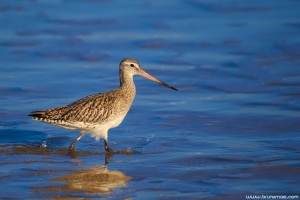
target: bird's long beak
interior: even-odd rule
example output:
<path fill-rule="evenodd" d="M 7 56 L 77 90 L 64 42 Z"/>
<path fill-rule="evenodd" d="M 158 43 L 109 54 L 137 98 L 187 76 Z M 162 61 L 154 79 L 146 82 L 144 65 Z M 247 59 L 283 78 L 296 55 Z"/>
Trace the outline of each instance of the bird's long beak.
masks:
<path fill-rule="evenodd" d="M 177 89 L 167 84 L 162 81 L 161 81 L 154 77 L 144 71 L 145 70 L 140 69 L 139 74 L 140 75 L 152 81 L 162 85 L 169 88 L 177 91 Z"/>

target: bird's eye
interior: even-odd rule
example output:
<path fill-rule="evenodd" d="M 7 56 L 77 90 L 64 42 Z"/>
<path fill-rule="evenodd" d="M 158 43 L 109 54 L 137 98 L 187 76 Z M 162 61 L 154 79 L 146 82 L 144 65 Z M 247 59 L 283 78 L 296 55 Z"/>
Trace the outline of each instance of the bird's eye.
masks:
<path fill-rule="evenodd" d="M 131 67 L 134 67 L 134 64 L 130 64 Z"/>

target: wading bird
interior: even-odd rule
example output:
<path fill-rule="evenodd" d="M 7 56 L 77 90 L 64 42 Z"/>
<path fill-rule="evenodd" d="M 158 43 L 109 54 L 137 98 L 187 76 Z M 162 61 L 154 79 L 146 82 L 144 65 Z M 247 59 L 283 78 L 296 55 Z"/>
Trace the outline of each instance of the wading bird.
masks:
<path fill-rule="evenodd" d="M 107 152 L 114 152 L 108 145 L 108 130 L 111 128 L 117 127 L 123 120 L 130 108 L 136 94 L 136 90 L 133 79 L 133 75 L 139 75 L 171 89 L 176 90 L 177 89 L 159 80 L 145 72 L 140 66 L 138 61 L 131 58 L 127 58 L 122 60 L 119 67 L 120 87 L 108 92 L 95 94 L 87 96 L 72 103 L 64 106 L 45 110 L 31 112 L 29 115 L 35 120 L 41 121 L 49 124 L 72 130 L 80 130 L 80 134 L 76 139 L 69 147 L 70 151 L 74 150 L 76 144 L 85 134 L 89 133 L 97 140 L 104 137 L 104 147 Z"/>

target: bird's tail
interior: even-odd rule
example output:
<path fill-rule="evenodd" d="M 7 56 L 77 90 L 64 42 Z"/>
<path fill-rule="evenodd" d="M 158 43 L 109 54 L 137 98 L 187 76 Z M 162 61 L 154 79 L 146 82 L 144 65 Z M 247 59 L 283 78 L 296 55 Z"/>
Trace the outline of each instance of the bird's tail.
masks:
<path fill-rule="evenodd" d="M 43 115 L 47 112 L 44 110 L 40 111 L 35 111 L 31 112 L 28 116 L 30 116 L 34 118 L 43 118 Z"/>

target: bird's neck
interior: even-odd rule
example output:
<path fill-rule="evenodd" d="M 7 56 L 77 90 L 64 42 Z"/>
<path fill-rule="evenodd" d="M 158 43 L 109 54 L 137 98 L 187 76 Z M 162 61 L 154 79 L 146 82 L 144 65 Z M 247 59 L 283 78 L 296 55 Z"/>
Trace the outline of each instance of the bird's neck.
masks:
<path fill-rule="evenodd" d="M 135 95 L 136 91 L 135 85 L 133 79 L 133 75 L 129 74 L 128 72 L 120 70 L 119 74 L 120 76 L 120 89 L 121 89 L 127 92 L 128 94 L 129 92 L 132 93 L 134 95 Z"/>

